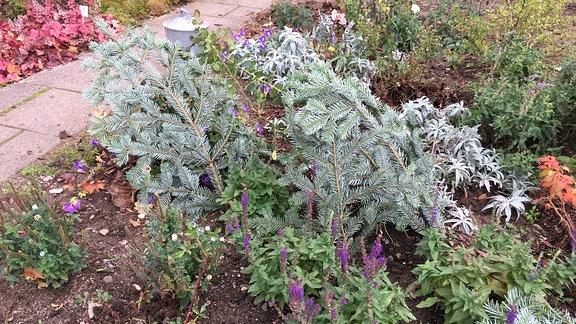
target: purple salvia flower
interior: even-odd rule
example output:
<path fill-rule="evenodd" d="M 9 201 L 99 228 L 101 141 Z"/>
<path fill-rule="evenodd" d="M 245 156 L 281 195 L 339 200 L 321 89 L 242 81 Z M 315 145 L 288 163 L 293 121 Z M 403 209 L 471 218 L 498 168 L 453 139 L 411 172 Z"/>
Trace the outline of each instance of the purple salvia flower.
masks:
<path fill-rule="evenodd" d="M 96 140 L 98 139 L 93 138 L 91 141 L 91 145 L 95 147 L 99 147 L 100 145 L 98 141 Z"/>
<path fill-rule="evenodd" d="M 380 270 L 386 263 L 386 257 L 379 257 L 382 251 L 381 238 L 380 234 L 376 239 L 374 243 L 371 251 L 369 255 L 367 255 L 363 258 L 364 264 L 364 268 L 363 273 L 366 279 L 366 283 L 372 281 L 376 276 Z"/>
<path fill-rule="evenodd" d="M 220 53 L 221 57 L 223 63 L 226 63 L 227 61 L 228 55 L 228 51 L 225 50 Z"/>
<path fill-rule="evenodd" d="M 261 135 L 263 134 L 263 129 L 260 123 L 257 123 L 256 126 L 257 133 Z"/>
<path fill-rule="evenodd" d="M 263 86 L 263 91 L 267 94 L 271 91 L 271 87 L 267 84 Z"/>
<path fill-rule="evenodd" d="M 150 195 L 147 201 L 147 205 L 149 205 L 153 203 L 155 199 L 155 196 L 152 195 L 151 197 Z"/>
<path fill-rule="evenodd" d="M 346 304 L 347 304 L 348 301 L 347 301 L 345 297 L 341 297 L 339 301 L 340 306 L 342 306 Z"/>
<path fill-rule="evenodd" d="M 229 233 L 234 233 L 240 230 L 240 227 L 238 218 L 235 213 L 234 216 L 230 218 L 229 218 L 227 223 L 226 228 Z"/>
<path fill-rule="evenodd" d="M 78 169 L 85 171 L 87 168 L 86 166 L 79 161 L 75 161 L 74 164 L 74 166 Z"/>
<path fill-rule="evenodd" d="M 334 241 L 335 240 L 338 234 L 338 230 L 339 224 L 337 219 L 333 219 L 332 221 L 331 228 L 331 237 Z"/>
<path fill-rule="evenodd" d="M 250 107 L 249 109 L 248 105 L 244 104 L 242 107 L 246 113 L 248 116 L 250 112 Z"/>
<path fill-rule="evenodd" d="M 317 173 L 317 165 L 315 161 L 315 159 L 312 163 L 311 168 L 311 170 L 312 179 L 313 181 Z"/>
<path fill-rule="evenodd" d="M 280 254 L 280 272 L 283 273 L 285 272 L 287 259 L 288 252 L 288 248 L 287 247 L 283 247 Z"/>
<path fill-rule="evenodd" d="M 279 231 L 279 235 L 282 236 L 286 235 L 285 234 L 285 230 L 284 229 L 280 229 Z"/>
<path fill-rule="evenodd" d="M 517 307 L 513 304 L 510 305 L 510 309 L 508 312 L 506 316 L 506 324 L 514 324 L 515 321 L 518 313 Z"/>
<path fill-rule="evenodd" d="M 342 241 L 337 243 L 337 248 L 336 253 L 339 258 L 345 275 L 346 277 L 349 271 L 349 261 L 348 263 L 349 256 L 349 252 L 347 246 L 344 245 Z"/>
<path fill-rule="evenodd" d="M 249 260 L 251 255 L 250 242 L 252 237 L 251 236 L 251 232 L 248 231 L 244 237 L 243 242 L 243 243 L 247 257 L 248 257 Z"/>
<path fill-rule="evenodd" d="M 331 40 L 333 45 L 336 41 L 336 36 L 333 32 L 331 35 Z"/>
<path fill-rule="evenodd" d="M 305 302 L 304 312 L 304 316 L 306 320 L 306 323 L 312 323 L 312 321 L 321 309 L 321 307 L 319 304 L 315 304 L 314 302 L 314 298 L 312 297 Z"/>
<path fill-rule="evenodd" d="M 249 197 L 247 188 L 244 188 L 241 197 L 241 204 L 243 209 L 247 208 L 248 200 L 249 202 Z"/>
<path fill-rule="evenodd" d="M 307 207 L 308 218 L 307 223 L 307 232 L 310 233 L 312 229 L 311 227 L 312 225 L 313 205 L 314 200 L 313 197 L 312 193 L 310 190 L 306 190 L 308 202 Z"/>
<path fill-rule="evenodd" d="M 304 290 L 302 286 L 300 286 L 301 279 L 298 279 L 291 284 L 289 288 L 289 293 L 290 299 L 289 304 L 293 312 L 295 313 L 299 312 L 302 308 L 304 301 Z"/>
<path fill-rule="evenodd" d="M 234 117 L 237 117 L 237 112 L 235 108 L 234 107 L 230 107 L 230 110 Z"/>

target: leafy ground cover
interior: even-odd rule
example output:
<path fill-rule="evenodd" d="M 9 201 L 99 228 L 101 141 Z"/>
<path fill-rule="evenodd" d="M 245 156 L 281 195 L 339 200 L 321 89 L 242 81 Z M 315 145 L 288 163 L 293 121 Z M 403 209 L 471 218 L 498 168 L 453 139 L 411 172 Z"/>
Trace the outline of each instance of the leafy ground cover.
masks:
<path fill-rule="evenodd" d="M 40 190 L 19 179 L 18 191 L 30 192 L 32 197 L 20 198 L 6 186 L 2 199 L 14 206 L 2 223 L 2 275 L 0 305 L 5 321 L 184 322 L 215 323 L 292 322 L 303 323 L 330 322 L 515 323 L 535 315 L 540 321 L 574 322 L 565 312 L 575 314 L 575 270 L 574 147 L 567 139 L 574 132 L 574 58 L 570 56 L 573 5 L 570 1 L 475 4 L 447 0 L 418 3 L 391 2 L 306 2 L 304 7 L 283 3 L 260 15 L 239 34 L 224 36 L 208 32 L 202 37 L 204 53 L 197 59 L 146 32 L 130 32 L 116 41 L 92 47 L 97 57 L 85 62 L 85 67 L 103 71 L 86 95 L 98 108 L 103 101 L 110 109 L 95 109 L 89 137 L 75 140 L 80 156 L 58 155 L 47 164 L 60 170 L 52 176 L 37 174 Z M 48 203 L 33 197 L 38 190 L 47 194 Z M 273 29 L 269 18 L 289 29 Z M 82 265 L 73 263 L 87 252 Z M 55 262 L 54 255 L 73 264 Z M 109 86 L 122 79 L 122 87 Z M 35 288 L 50 284 L 59 288 Z M 74 231 L 63 229 L 74 223 Z"/>

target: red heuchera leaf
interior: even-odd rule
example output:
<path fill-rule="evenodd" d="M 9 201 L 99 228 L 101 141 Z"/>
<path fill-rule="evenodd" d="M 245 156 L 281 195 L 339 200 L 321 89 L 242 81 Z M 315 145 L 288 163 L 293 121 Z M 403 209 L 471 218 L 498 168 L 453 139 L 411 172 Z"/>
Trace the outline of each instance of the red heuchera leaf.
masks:
<path fill-rule="evenodd" d="M 92 20 L 82 18 L 78 7 L 73 0 L 68 0 L 68 9 L 58 9 L 48 1 L 39 4 L 31 1 L 27 6 L 25 14 L 10 22 L 0 20 L 0 84 L 6 83 L 26 77 L 43 69 L 76 59 L 79 52 L 87 49 L 91 41 L 107 41 L 103 33 L 97 30 Z M 101 17 L 109 22 L 110 26 L 118 32 L 123 29 L 117 21 L 110 15 L 102 15 Z M 14 66 L 20 66 L 19 70 Z"/>

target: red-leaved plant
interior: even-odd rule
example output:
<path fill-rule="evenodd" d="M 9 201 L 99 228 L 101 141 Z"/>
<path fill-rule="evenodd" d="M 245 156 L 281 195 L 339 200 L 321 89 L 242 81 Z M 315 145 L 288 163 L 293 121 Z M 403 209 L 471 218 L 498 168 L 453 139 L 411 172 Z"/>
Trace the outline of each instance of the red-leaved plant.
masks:
<path fill-rule="evenodd" d="M 94 22 L 90 19 L 82 17 L 79 7 L 73 0 L 68 0 L 68 9 L 60 8 L 48 1 L 42 4 L 32 1 L 28 3 L 25 14 L 12 21 L 0 21 L 0 85 L 19 80 L 44 69 L 75 60 L 80 52 L 88 48 L 90 41 L 107 41 L 106 36 L 94 26 Z M 112 15 L 101 15 L 100 17 L 107 21 L 114 30 L 118 31 L 122 28 Z"/>

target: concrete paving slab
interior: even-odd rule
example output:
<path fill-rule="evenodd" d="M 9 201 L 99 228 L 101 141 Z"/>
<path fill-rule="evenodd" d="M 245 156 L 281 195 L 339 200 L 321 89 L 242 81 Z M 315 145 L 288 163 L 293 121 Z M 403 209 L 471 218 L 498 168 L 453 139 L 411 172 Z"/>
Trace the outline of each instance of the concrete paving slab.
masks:
<path fill-rule="evenodd" d="M 19 82 L 17 83 L 10 84 L 3 88 L 0 88 L 0 114 L 5 110 L 19 103 L 28 98 L 34 94 L 40 92 L 47 87 L 41 85 L 31 84 L 24 82 Z"/>
<path fill-rule="evenodd" d="M 36 85 L 47 86 L 55 88 L 78 91 L 80 92 L 91 86 L 91 82 L 96 75 L 95 71 L 90 71 L 84 70 L 81 66 L 84 55 L 81 59 L 40 72 L 26 79 L 22 82 L 27 84 Z"/>
<path fill-rule="evenodd" d="M 6 180 L 15 174 L 20 170 L 36 161 L 39 158 L 61 143 L 61 140 L 56 136 L 47 136 L 44 134 L 25 131 L 0 147 L 2 154 L 0 154 L 0 182 Z"/>
<path fill-rule="evenodd" d="M 272 6 L 273 2 L 272 0 L 252 0 L 248 1 L 228 0 L 196 0 L 198 1 L 194 3 L 199 3 L 197 4 L 204 3 L 209 5 L 218 4 L 231 4 L 260 9 L 266 9 Z"/>
<path fill-rule="evenodd" d="M 5 127 L 7 126 L 0 125 L 0 147 L 4 144 L 10 139 L 20 132 L 22 132 L 22 130 L 10 127 Z"/>
<path fill-rule="evenodd" d="M 192 13 L 197 9 L 200 11 L 201 17 L 203 19 L 210 23 L 208 17 L 220 17 L 224 16 L 239 6 L 235 4 L 205 3 L 192 2 L 182 7 Z"/>
<path fill-rule="evenodd" d="M 47 137 L 53 137 L 58 138 L 59 132 L 64 131 L 71 135 L 75 134 L 85 129 L 89 122 L 89 115 L 91 111 L 91 106 L 88 101 L 84 99 L 80 93 L 56 89 L 51 89 L 40 96 L 16 108 L 3 116 L 0 116 L 0 125 L 8 126 L 30 130 L 42 134 Z"/>
<path fill-rule="evenodd" d="M 227 14 L 224 18 L 227 19 L 239 21 L 244 21 L 249 17 L 251 17 L 260 11 L 260 9 L 249 7 L 237 7 L 237 8 Z M 239 25 L 234 26 L 235 27 Z"/>

